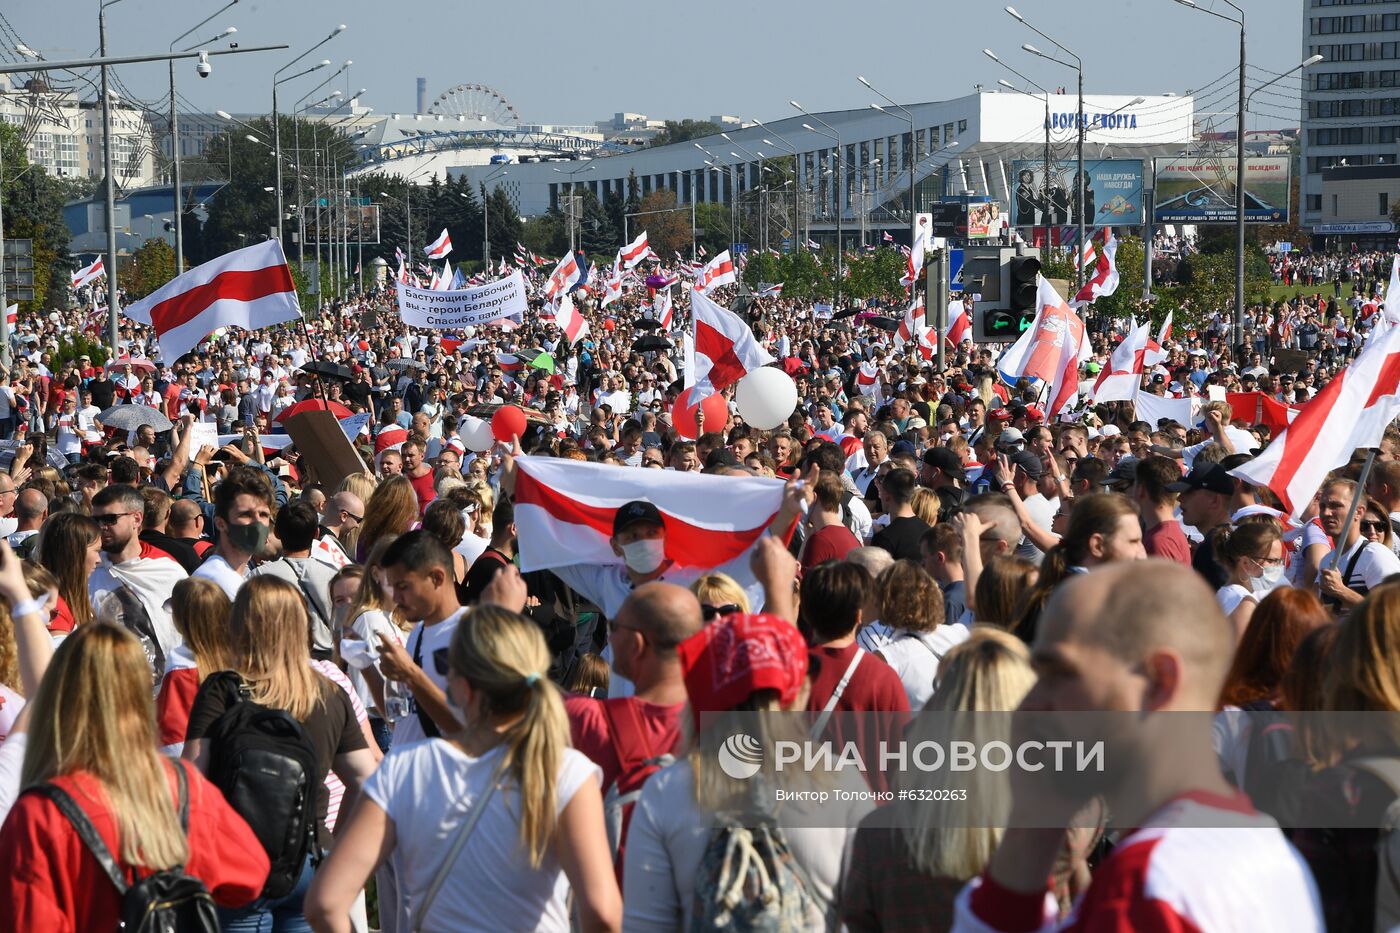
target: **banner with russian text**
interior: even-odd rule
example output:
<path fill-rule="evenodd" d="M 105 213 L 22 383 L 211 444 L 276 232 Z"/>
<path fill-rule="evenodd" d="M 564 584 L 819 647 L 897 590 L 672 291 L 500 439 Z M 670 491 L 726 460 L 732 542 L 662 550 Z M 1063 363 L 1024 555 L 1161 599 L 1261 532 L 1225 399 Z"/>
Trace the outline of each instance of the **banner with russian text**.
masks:
<path fill-rule="evenodd" d="M 482 324 L 501 319 L 522 320 L 527 304 L 524 279 L 518 270 L 505 278 L 476 287 L 456 290 L 428 290 L 397 283 L 398 300 L 401 318 L 407 325 L 429 329 L 453 329 Z"/>

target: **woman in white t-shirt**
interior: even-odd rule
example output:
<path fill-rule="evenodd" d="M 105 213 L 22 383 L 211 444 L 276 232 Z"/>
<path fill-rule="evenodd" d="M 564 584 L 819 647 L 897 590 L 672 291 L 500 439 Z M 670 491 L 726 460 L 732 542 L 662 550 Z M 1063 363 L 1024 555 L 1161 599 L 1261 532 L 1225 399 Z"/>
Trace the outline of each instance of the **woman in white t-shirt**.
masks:
<path fill-rule="evenodd" d="M 934 691 L 934 684 L 942 659 L 950 650 L 969 636 L 970 630 L 964 625 L 944 620 L 944 605 L 942 593 L 936 582 L 921 568 L 911 561 L 896 561 L 880 575 L 877 585 L 881 595 L 880 621 L 892 629 L 889 640 L 881 645 L 878 652 L 900 678 L 912 711 L 922 710 Z"/>
<path fill-rule="evenodd" d="M 1230 574 L 1230 583 L 1216 591 L 1217 600 L 1222 610 L 1230 619 L 1237 643 L 1241 639 L 1260 600 L 1279 585 L 1287 585 L 1284 552 L 1280 528 L 1276 521 L 1261 517 L 1219 532 L 1215 539 L 1217 558 Z"/>
<path fill-rule="evenodd" d="M 387 858 L 396 872 L 399 895 L 398 930 L 495 931 L 506 928 L 564 932 L 570 929 L 569 889 L 583 931 L 619 929 L 621 903 L 604 825 L 599 768 L 569 746 L 569 728 L 559 692 L 545 675 L 551 656 L 537 626 L 514 611 L 485 605 L 471 612 L 455 630 L 450 646 L 424 662 L 445 667 L 449 703 L 463 710 L 467 726 L 448 738 L 431 739 L 393 750 L 365 786 L 363 799 L 341 828 L 334 851 L 320 869 L 306 899 L 305 916 L 317 930 L 344 930 L 349 907 L 376 867 Z"/>
<path fill-rule="evenodd" d="M 388 636 L 403 645 L 412 626 L 395 608 L 386 591 L 382 558 L 391 541 L 383 540 L 375 547 L 365 562 L 356 593 L 344 617 L 347 621 L 340 633 L 340 653 L 347 666 L 351 682 L 362 702 L 369 710 L 371 731 L 381 750 L 387 751 L 393 724 L 404 713 L 405 695 L 401 685 L 386 681 L 379 669 L 381 637 Z"/>

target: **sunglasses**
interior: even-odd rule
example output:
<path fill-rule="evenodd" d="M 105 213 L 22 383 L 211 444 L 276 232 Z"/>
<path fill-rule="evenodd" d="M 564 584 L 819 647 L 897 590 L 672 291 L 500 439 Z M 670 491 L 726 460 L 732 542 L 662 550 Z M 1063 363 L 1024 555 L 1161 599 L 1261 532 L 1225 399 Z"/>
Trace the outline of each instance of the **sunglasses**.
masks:
<path fill-rule="evenodd" d="M 100 525 L 105 526 L 114 526 L 118 520 L 130 513 L 115 513 L 111 514 L 95 515 L 91 517 Z"/>
<path fill-rule="evenodd" d="M 1380 534 L 1383 533 L 1386 527 L 1386 523 L 1381 521 L 1361 521 L 1360 528 L 1364 531 L 1372 532 Z"/>
<path fill-rule="evenodd" d="M 702 604 L 702 618 L 707 623 L 742 611 L 741 607 L 736 604 L 728 604 L 717 606 Z"/>

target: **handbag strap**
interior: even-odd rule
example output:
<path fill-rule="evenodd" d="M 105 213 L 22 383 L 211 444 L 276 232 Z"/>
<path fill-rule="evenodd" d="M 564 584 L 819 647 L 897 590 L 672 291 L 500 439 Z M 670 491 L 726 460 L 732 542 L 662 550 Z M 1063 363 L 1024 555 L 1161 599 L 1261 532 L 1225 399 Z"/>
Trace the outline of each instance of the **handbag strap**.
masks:
<path fill-rule="evenodd" d="M 840 680 L 835 687 L 831 696 L 809 732 L 809 738 L 817 738 L 822 734 L 833 713 L 836 706 L 848 685 L 865 654 L 864 649 L 857 647 L 856 652 Z"/>
<path fill-rule="evenodd" d="M 502 762 L 493 770 L 489 784 L 481 796 L 475 801 L 454 840 L 452 845 L 425 893 L 421 904 L 416 908 L 413 929 L 414 933 L 420 933 L 429 908 L 450 872 L 461 851 L 484 812 L 499 783 L 504 775 L 509 759 L 503 750 Z"/>

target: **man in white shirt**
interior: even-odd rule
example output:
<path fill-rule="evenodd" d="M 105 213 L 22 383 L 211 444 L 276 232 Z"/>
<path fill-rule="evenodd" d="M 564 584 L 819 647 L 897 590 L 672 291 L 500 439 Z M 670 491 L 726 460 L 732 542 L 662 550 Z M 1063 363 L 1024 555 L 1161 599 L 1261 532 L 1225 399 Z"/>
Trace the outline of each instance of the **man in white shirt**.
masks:
<path fill-rule="evenodd" d="M 874 480 L 880 465 L 888 456 L 889 440 L 884 433 L 878 430 L 871 430 L 866 432 L 862 445 L 862 450 L 848 458 L 846 467 L 862 497 L 868 497 L 869 484 Z M 857 458 L 862 462 L 857 464 Z"/>
<path fill-rule="evenodd" d="M 1368 592 L 1392 574 L 1400 573 L 1400 557 L 1382 544 L 1367 541 L 1360 536 L 1359 514 L 1348 525 L 1346 521 L 1356 489 L 1356 484 L 1353 480 L 1335 479 L 1322 486 L 1319 502 L 1319 520 L 1324 531 L 1335 541 L 1340 539 L 1345 523 L 1347 534 L 1344 544 L 1323 558 L 1318 587 L 1324 600 L 1343 612 L 1362 602 Z"/>
<path fill-rule="evenodd" d="M 210 579 L 219 584 L 232 601 L 248 575 L 251 558 L 264 549 L 270 530 L 273 502 L 272 493 L 255 469 L 235 468 L 219 485 L 215 493 L 214 510 L 217 534 L 215 553 L 203 562 L 192 575 Z"/>

